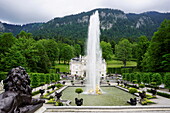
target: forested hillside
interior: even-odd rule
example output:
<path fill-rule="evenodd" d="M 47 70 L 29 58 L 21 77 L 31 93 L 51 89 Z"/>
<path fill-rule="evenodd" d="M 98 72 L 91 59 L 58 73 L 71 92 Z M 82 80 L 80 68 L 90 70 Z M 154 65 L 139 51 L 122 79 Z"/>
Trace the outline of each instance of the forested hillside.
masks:
<path fill-rule="evenodd" d="M 106 42 L 108 39 L 115 40 L 117 43 L 122 37 L 127 38 L 132 40 L 136 40 L 136 37 L 143 35 L 148 36 L 146 37 L 151 38 L 164 19 L 170 19 L 170 13 L 149 12 L 138 14 L 131 13 L 127 14 L 120 10 L 110 9 L 96 9 L 88 12 L 83 12 L 79 14 L 66 16 L 62 18 L 55 18 L 45 23 L 35 23 L 23 25 L 13 25 L 2 23 L 0 23 L 0 32 L 11 32 L 15 35 L 19 33 L 20 31 L 24 30 L 24 31 L 32 33 L 35 39 L 40 39 L 47 38 L 45 39 L 53 38 L 57 40 L 61 40 L 61 38 L 78 39 L 84 39 L 88 36 L 87 35 L 89 20 L 90 15 L 96 11 L 97 10 L 99 11 L 100 16 L 101 40 L 105 40 Z"/>

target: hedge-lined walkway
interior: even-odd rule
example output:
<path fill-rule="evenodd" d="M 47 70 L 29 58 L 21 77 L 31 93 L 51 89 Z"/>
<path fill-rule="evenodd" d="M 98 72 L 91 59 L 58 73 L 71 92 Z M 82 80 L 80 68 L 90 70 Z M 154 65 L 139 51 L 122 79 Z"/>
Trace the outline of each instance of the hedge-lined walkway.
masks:
<path fill-rule="evenodd" d="M 157 104 L 150 104 L 146 106 L 159 106 L 170 105 L 170 99 L 157 95 L 155 96 L 158 98 L 153 99 L 149 99 L 152 101 L 156 103 Z M 128 90 L 128 89 L 115 85 L 115 87 L 116 87 L 123 90 L 127 92 Z M 169 92 L 158 90 L 156 91 L 158 92 L 169 93 Z M 147 92 L 146 93 L 146 94 L 153 95 L 151 93 Z M 142 90 L 140 89 L 137 90 L 142 92 Z M 144 90 L 150 89 L 152 88 L 147 88 Z M 138 96 L 138 93 L 134 94 L 137 96 Z M 138 103 L 137 107 L 139 105 Z"/>
<path fill-rule="evenodd" d="M 158 92 L 170 94 L 170 92 L 166 91 L 164 91 L 157 89 L 157 93 Z M 146 89 L 150 89 L 152 88 L 148 88 Z"/>

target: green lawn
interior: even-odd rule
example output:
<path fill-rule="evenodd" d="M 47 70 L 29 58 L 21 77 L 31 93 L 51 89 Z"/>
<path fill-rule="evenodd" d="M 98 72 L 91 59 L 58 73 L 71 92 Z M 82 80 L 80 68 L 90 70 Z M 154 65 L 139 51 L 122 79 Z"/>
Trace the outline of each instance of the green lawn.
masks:
<path fill-rule="evenodd" d="M 115 60 L 110 60 L 112 61 L 107 61 L 107 68 L 118 68 L 119 67 L 124 66 L 122 62 L 123 61 Z M 59 64 L 57 63 L 55 67 L 55 68 L 59 68 L 60 70 L 60 72 L 69 72 L 69 65 L 67 64 L 62 64 L 64 63 Z M 136 62 L 132 61 L 127 61 L 127 66 L 135 66 L 138 64 Z"/>
<path fill-rule="evenodd" d="M 59 68 L 60 70 L 60 72 L 69 72 L 69 65 L 67 64 L 56 64 L 55 68 Z"/>
<path fill-rule="evenodd" d="M 107 61 L 107 68 L 115 68 L 119 67 L 124 66 L 122 61 L 116 60 L 110 60 L 112 61 Z M 127 65 L 125 66 L 136 66 L 138 64 L 136 62 L 132 61 L 127 61 Z"/>

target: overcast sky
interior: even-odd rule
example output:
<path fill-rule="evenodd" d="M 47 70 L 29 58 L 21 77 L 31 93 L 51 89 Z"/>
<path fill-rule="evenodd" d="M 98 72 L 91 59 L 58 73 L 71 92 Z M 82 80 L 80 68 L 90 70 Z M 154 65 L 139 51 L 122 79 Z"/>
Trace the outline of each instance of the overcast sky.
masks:
<path fill-rule="evenodd" d="M 140 13 L 148 11 L 149 11 L 170 12 L 170 0 L 0 0 L 0 21 L 10 23 L 19 24 L 23 24 L 37 22 L 46 22 L 56 17 L 62 17 L 68 15 L 89 11 L 96 8 L 106 8 L 119 9 L 125 12 L 126 13 Z"/>

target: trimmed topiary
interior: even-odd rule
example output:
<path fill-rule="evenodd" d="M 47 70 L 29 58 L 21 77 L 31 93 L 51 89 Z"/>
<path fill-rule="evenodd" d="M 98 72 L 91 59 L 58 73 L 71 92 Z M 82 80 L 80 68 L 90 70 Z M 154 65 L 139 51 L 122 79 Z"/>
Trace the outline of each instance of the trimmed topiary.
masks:
<path fill-rule="evenodd" d="M 157 87 L 156 82 L 151 82 L 151 86 L 155 88 Z"/>
<path fill-rule="evenodd" d="M 74 91 L 79 94 L 83 92 L 83 89 L 82 88 L 78 88 Z"/>
<path fill-rule="evenodd" d="M 32 92 L 32 96 L 34 96 L 40 93 L 39 89 L 38 91 Z"/>
<path fill-rule="evenodd" d="M 52 80 L 52 83 L 55 83 L 55 80 Z"/>
<path fill-rule="evenodd" d="M 144 98 L 143 102 L 142 100 L 141 103 L 142 105 L 153 104 L 154 104 L 156 103 L 152 101 L 147 99 L 148 98 Z"/>
<path fill-rule="evenodd" d="M 137 83 L 137 80 L 134 80 L 132 81 L 134 85 L 135 84 Z"/>
<path fill-rule="evenodd" d="M 139 91 L 135 88 L 129 88 L 129 93 L 133 94 L 138 92 Z"/>
<path fill-rule="evenodd" d="M 139 86 L 140 88 L 144 88 L 146 86 L 144 84 L 140 84 Z"/>
<path fill-rule="evenodd" d="M 56 84 L 55 86 L 58 88 L 60 88 L 64 86 L 63 84 Z"/>
<path fill-rule="evenodd" d="M 63 103 L 61 102 L 57 102 L 56 101 L 55 106 L 63 106 Z"/>
<path fill-rule="evenodd" d="M 50 100 L 45 103 L 47 104 L 55 104 L 57 102 L 53 99 L 50 99 Z"/>

